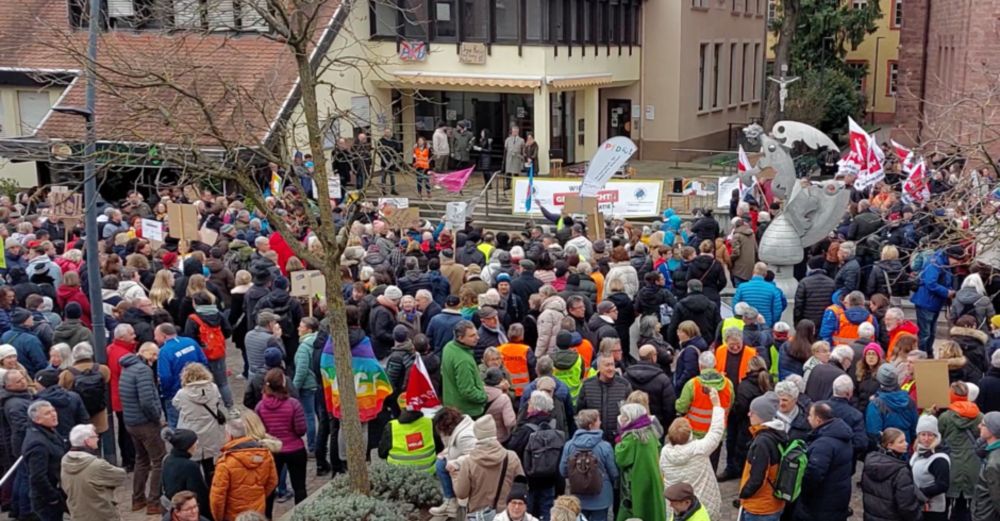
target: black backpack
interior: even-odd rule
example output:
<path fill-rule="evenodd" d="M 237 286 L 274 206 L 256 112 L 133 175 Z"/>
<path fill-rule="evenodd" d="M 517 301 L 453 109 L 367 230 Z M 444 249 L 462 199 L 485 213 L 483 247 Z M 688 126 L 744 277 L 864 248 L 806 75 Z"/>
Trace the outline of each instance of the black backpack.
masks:
<path fill-rule="evenodd" d="M 525 474 L 531 478 L 553 478 L 559 476 L 559 465 L 563 447 L 565 443 L 565 434 L 554 427 L 556 423 L 554 419 L 541 426 L 531 423 L 525 424 L 532 432 L 529 436 L 524 455 L 524 462 Z"/>
<path fill-rule="evenodd" d="M 74 377 L 72 390 L 80 396 L 88 413 L 92 417 L 107 408 L 107 395 L 106 384 L 103 377 L 96 364 L 91 367 L 83 371 L 76 368 L 69 368 L 68 370 Z"/>
<path fill-rule="evenodd" d="M 591 449 L 579 449 L 570 456 L 567 462 L 567 476 L 571 494 L 589 496 L 599 494 L 603 487 L 603 476 L 599 460 Z"/>

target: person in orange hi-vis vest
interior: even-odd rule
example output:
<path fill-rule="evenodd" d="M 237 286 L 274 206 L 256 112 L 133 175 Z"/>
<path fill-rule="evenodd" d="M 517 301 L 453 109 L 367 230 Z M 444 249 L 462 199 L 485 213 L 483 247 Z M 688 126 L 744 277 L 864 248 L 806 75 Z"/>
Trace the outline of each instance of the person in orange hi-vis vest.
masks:
<path fill-rule="evenodd" d="M 527 345 L 523 343 L 524 329 L 520 323 L 514 323 L 508 328 L 507 335 L 509 341 L 497 347 L 503 360 L 503 364 L 511 379 L 511 385 L 517 397 L 522 397 L 525 388 L 535 377 L 535 356 L 533 350 Z"/>
<path fill-rule="evenodd" d="M 724 343 L 717 348 L 715 353 L 716 361 L 716 370 L 726 376 L 734 385 L 738 385 L 742 378 L 746 377 L 749 361 L 758 354 L 755 348 L 743 344 L 743 331 L 736 327 L 732 327 L 724 331 Z"/>
<path fill-rule="evenodd" d="M 416 171 L 417 185 L 418 196 L 422 196 L 424 187 L 429 197 L 431 191 L 430 178 L 428 172 L 430 168 L 430 163 L 431 147 L 428 146 L 424 137 L 418 137 L 417 142 L 413 149 L 413 166 Z"/>
<path fill-rule="evenodd" d="M 684 386 L 676 402 L 676 410 L 678 415 L 684 415 L 690 423 L 693 435 L 697 438 L 702 438 L 710 429 L 712 405 L 708 392 L 708 388 L 712 388 L 718 391 L 721 406 L 728 411 L 732 403 L 734 392 L 732 382 L 716 369 L 716 356 L 710 351 L 705 351 L 699 355 L 698 361 L 700 373 L 697 377 L 691 378 Z"/>

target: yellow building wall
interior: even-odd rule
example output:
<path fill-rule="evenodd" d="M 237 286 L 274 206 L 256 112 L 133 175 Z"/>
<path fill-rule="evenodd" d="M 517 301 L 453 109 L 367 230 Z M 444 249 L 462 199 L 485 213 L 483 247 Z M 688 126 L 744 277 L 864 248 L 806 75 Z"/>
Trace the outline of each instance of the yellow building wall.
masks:
<path fill-rule="evenodd" d="M 866 36 L 857 49 L 848 50 L 846 57 L 847 62 L 862 63 L 867 64 L 867 72 L 862 85 L 866 99 L 866 110 L 869 122 L 891 122 L 895 114 L 895 95 L 889 92 L 890 80 L 890 65 L 897 63 L 898 59 L 901 27 L 895 24 L 896 12 L 896 0 L 879 0 L 882 16 L 877 22 L 877 28 L 875 32 Z M 774 61 L 774 47 L 777 42 L 777 34 L 769 30 L 767 41 L 767 56 L 769 61 Z"/>

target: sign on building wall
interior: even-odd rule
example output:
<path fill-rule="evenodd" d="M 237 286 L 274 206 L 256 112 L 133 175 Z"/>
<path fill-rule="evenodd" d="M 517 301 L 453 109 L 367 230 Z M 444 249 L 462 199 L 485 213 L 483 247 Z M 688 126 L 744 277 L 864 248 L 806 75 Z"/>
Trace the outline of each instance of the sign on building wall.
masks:
<path fill-rule="evenodd" d="M 427 56 L 427 46 L 426 42 L 418 41 L 403 41 L 400 43 L 399 58 L 402 61 L 412 61 L 421 62 L 426 60 Z"/>
<path fill-rule="evenodd" d="M 467 64 L 481 65 L 485 64 L 487 55 L 486 46 L 484 43 L 477 43 L 463 42 L 460 47 L 459 54 L 459 59 L 460 63 Z"/>
<path fill-rule="evenodd" d="M 596 195 L 598 202 L 598 208 L 601 213 L 615 217 L 639 217 L 659 215 L 663 186 L 662 180 L 610 180 Z M 552 212 L 561 212 L 568 198 L 577 198 L 581 185 L 580 179 L 562 179 L 558 178 L 548 179 L 535 178 L 532 189 L 534 198 Z M 529 181 L 524 178 L 515 179 L 512 206 L 514 213 L 523 215 L 529 193 Z M 529 213 L 536 215 L 542 214 L 538 206 L 533 204 Z"/>

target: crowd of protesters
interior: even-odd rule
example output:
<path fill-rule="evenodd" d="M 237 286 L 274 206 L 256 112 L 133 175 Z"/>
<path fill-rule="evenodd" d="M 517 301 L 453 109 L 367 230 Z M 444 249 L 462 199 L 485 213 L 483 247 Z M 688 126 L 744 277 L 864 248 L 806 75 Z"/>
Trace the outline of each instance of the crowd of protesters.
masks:
<path fill-rule="evenodd" d="M 775 284 L 772 268 L 759 261 L 759 238 L 782 207 L 735 196 L 726 228 L 706 209 L 687 222 L 668 209 L 657 228 L 612 221 L 599 241 L 569 215 L 547 215 L 552 225 L 526 227 L 524 234 L 493 233 L 470 221 L 461 231 L 433 224 L 393 231 L 371 205 L 335 209 L 334 221 L 350 230 L 340 263 L 347 330 L 368 447 L 391 465 L 414 467 L 437 477 L 445 502 L 429 511 L 436 519 L 601 520 L 725 520 L 719 481 L 739 479 L 737 506 L 746 521 L 846 520 L 859 489 L 866 520 L 1000 520 L 1000 273 L 978 262 L 970 230 L 993 214 L 997 203 L 941 207 L 904 204 L 892 179 L 869 190 L 856 190 L 846 178 L 853 201 L 842 222 L 827 238 L 807 250 L 792 305 Z M 247 208 L 240 198 L 166 188 L 107 206 L 99 222 L 100 259 L 85 259 L 80 227 L 68 228 L 35 199 L 0 199 L 3 283 L 0 295 L 0 472 L 17 467 L 0 492 L 0 503 L 13 519 L 120 519 L 112 492 L 132 476 L 131 510 L 173 521 L 256 519 L 273 513 L 274 503 L 305 500 L 309 459 L 320 476 L 346 471 L 327 300 L 292 295 L 291 274 L 309 268 L 294 250 L 322 251 L 308 227 L 315 204 L 294 182 L 265 201 L 291 234 L 275 233 L 264 211 Z M 168 201 L 195 204 L 200 226 L 218 233 L 213 243 L 143 238 L 141 218 L 169 222 Z M 914 363 L 930 358 L 948 360 L 951 402 L 919 410 Z M 786 495 L 778 475 L 792 446 L 803 447 L 808 462 L 793 498 Z M 407 393 L 415 374 L 424 375 L 442 405 L 428 409 Z M 931 198 L 963 191 L 962 173 L 937 172 Z M 105 311 L 106 361 L 94 350 L 93 307 Z M 101 280 L 87 280 L 87 262 L 98 262 Z M 244 396 L 235 396 L 229 379 L 244 379 Z M 101 303 L 89 299 L 91 286 L 100 285 Z M 120 457 L 103 459 L 114 445 Z"/>

